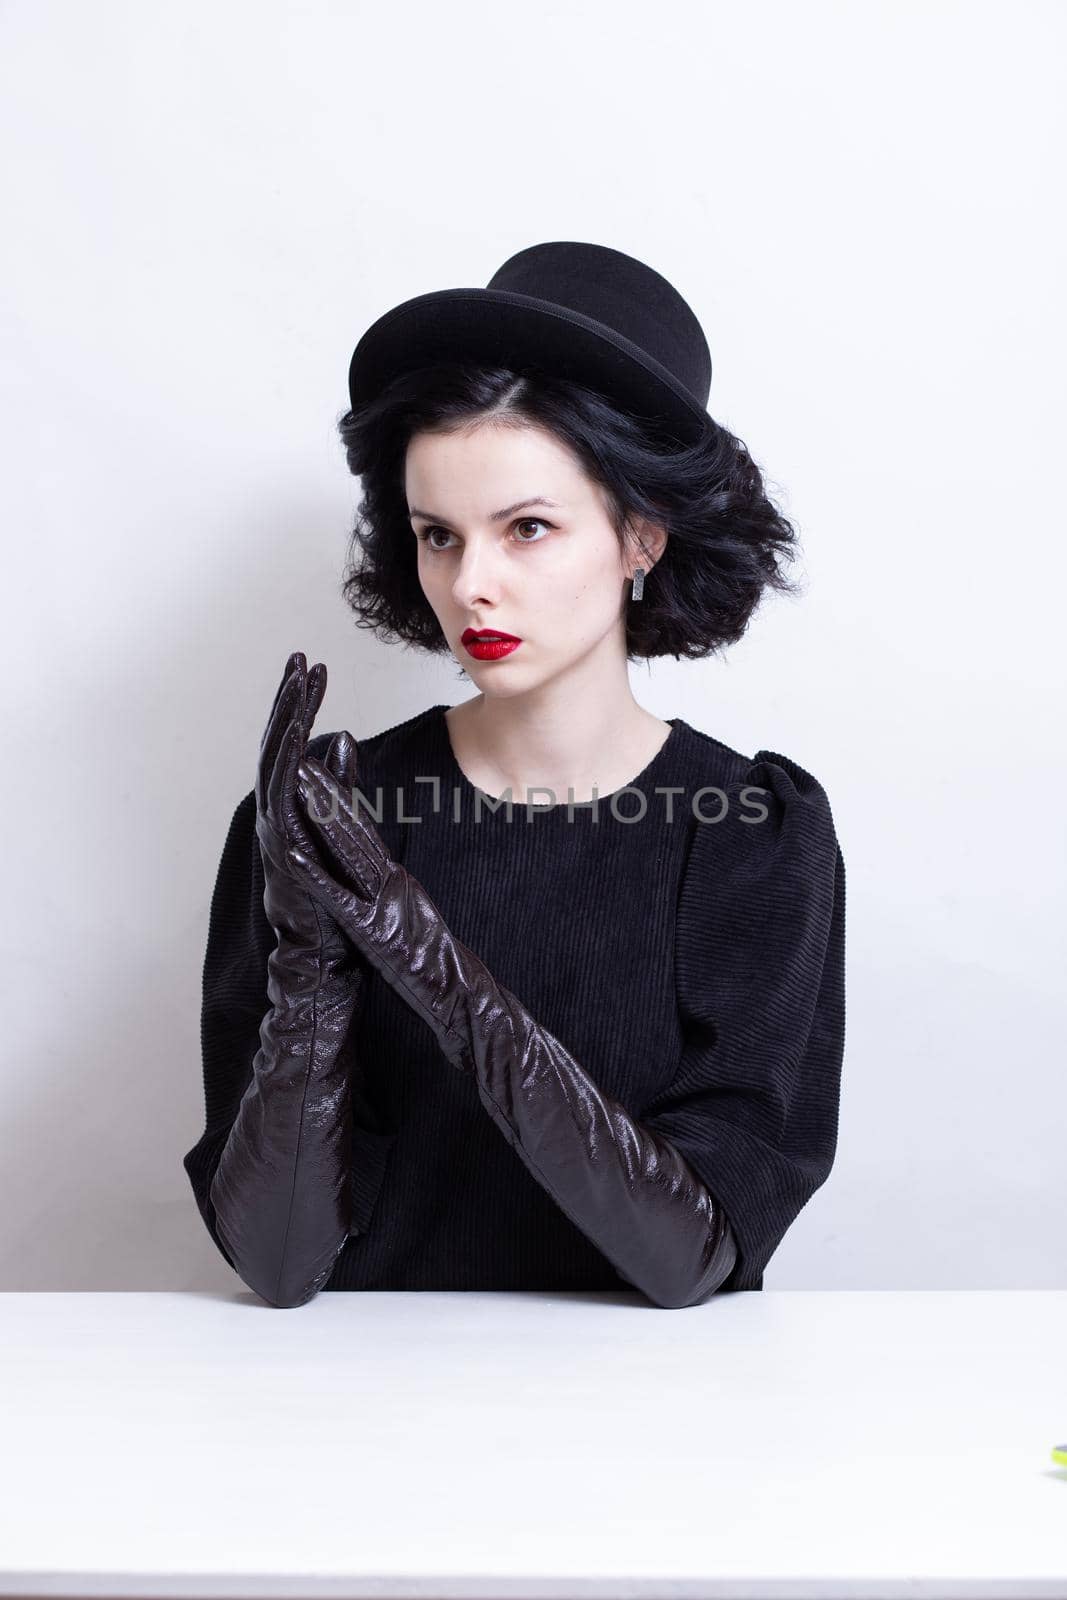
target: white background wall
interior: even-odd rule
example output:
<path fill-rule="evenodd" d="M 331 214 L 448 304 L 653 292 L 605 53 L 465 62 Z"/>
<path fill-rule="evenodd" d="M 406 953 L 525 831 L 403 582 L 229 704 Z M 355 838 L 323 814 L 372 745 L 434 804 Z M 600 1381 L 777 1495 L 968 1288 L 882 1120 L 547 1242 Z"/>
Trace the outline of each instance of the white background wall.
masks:
<path fill-rule="evenodd" d="M 252 784 L 259 738 L 287 653 L 299 647 L 331 672 L 317 731 L 348 726 L 358 737 L 474 691 L 449 662 L 382 644 L 355 627 L 338 591 L 356 496 L 336 434 L 351 351 L 365 326 L 401 299 L 439 287 L 481 284 L 516 249 L 550 238 L 603 242 L 647 260 L 676 284 L 702 319 L 714 357 L 711 411 L 747 442 L 804 543 L 802 601 L 769 600 L 725 662 L 634 666 L 635 693 L 658 716 L 679 715 L 742 750 L 780 749 L 817 774 L 830 795 L 848 872 L 848 1020 L 838 1163 L 767 1269 L 774 1287 L 1065 1287 L 1064 1144 L 1063 692 L 1064 6 L 1060 4 L 834 3 L 540 3 L 135 3 L 8 0 L 0 15 L 3 218 L 5 821 L 0 1289 L 139 1289 L 237 1284 L 204 1231 L 180 1159 L 200 1133 L 199 982 L 210 890 L 232 806 Z"/>

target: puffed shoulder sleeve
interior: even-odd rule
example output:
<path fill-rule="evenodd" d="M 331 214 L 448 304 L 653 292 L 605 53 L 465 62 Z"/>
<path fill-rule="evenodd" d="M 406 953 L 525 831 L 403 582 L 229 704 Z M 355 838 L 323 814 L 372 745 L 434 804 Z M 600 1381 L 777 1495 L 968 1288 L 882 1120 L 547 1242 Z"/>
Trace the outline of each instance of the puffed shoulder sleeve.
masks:
<path fill-rule="evenodd" d="M 760 1289 L 765 1267 L 797 1215 L 830 1174 L 836 1150 L 845 1025 L 845 871 L 828 799 L 817 780 L 784 755 L 760 750 L 739 781 L 722 790 L 729 802 L 718 821 L 696 821 L 679 897 L 675 939 L 676 980 L 683 1044 L 680 1066 L 669 1087 L 644 1110 L 643 1122 L 678 1147 L 724 1209 L 738 1241 L 738 1259 L 726 1289 Z"/>

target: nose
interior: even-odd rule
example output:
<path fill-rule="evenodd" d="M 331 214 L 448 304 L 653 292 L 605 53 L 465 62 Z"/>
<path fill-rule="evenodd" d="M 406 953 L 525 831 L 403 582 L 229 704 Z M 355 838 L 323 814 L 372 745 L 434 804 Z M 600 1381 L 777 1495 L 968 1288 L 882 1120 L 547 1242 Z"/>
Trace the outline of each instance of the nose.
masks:
<path fill-rule="evenodd" d="M 485 604 L 496 605 L 499 595 L 499 582 L 493 571 L 494 564 L 491 540 L 482 541 L 475 539 L 467 539 L 457 567 L 452 588 L 453 603 L 460 609 L 469 612 Z"/>

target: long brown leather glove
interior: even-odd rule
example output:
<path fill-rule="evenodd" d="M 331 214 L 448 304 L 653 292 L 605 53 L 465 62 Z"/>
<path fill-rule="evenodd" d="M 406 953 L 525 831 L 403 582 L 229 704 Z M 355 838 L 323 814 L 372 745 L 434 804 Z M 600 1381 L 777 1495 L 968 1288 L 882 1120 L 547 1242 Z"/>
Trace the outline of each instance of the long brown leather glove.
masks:
<path fill-rule="evenodd" d="M 285 851 L 294 843 L 310 843 L 302 809 L 295 800 L 295 776 L 326 686 L 326 668 L 319 663 L 308 672 L 303 653 L 290 656 L 261 744 L 256 786 L 256 833 L 264 868 L 264 909 L 278 941 L 268 958 L 267 991 L 272 1006 L 262 1022 L 251 1082 L 244 1094 L 209 1191 L 219 1235 L 243 1281 L 274 1307 L 292 1307 L 309 1301 L 326 1281 L 348 1236 L 351 1217 L 351 1061 L 343 1047 L 369 972 L 331 917 L 288 868 Z M 345 732 L 332 739 L 325 757 L 326 770 L 349 792 L 354 779 L 354 740 Z"/>
<path fill-rule="evenodd" d="M 288 851 L 293 870 L 383 978 L 431 1028 L 445 1056 L 460 1070 L 474 1073 L 481 1102 L 535 1179 L 626 1280 L 664 1309 L 695 1304 L 724 1283 L 737 1261 L 737 1243 L 726 1215 L 688 1163 L 670 1143 L 636 1121 L 619 1101 L 603 1092 L 567 1051 L 448 929 L 437 907 L 416 879 L 390 855 L 372 822 L 312 756 L 301 762 L 298 789 L 321 847 Z"/>

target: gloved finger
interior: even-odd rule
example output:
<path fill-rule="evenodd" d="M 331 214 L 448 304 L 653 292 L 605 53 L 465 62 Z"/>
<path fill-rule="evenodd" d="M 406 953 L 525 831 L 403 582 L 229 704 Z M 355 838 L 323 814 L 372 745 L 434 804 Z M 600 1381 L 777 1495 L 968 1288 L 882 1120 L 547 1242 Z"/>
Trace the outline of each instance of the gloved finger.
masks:
<path fill-rule="evenodd" d="M 293 835 L 293 822 L 297 807 L 296 797 L 297 769 L 306 749 L 301 720 L 299 713 L 292 717 L 282 736 L 276 760 L 267 780 L 267 812 L 279 832 L 291 843 Z"/>
<path fill-rule="evenodd" d="M 351 793 L 344 793 L 325 769 L 311 757 L 306 755 L 301 763 L 297 788 L 305 809 L 305 815 L 317 838 L 321 839 L 344 887 L 350 888 L 365 899 L 376 899 L 383 878 L 391 863 L 391 858 L 373 824 L 365 817 L 361 806 L 353 807 Z"/>
<path fill-rule="evenodd" d="M 296 651 L 289 655 L 283 676 L 275 695 L 273 704 L 265 726 L 264 745 L 273 733 L 275 742 L 286 721 L 284 703 L 292 698 L 301 673 L 306 673 L 306 658 L 302 652 Z"/>
<path fill-rule="evenodd" d="M 270 725 L 282 694 L 297 659 L 297 652 L 292 652 L 288 658 L 268 716 L 266 726 Z"/>
<path fill-rule="evenodd" d="M 324 697 L 327 679 L 326 666 L 317 662 L 304 677 L 304 700 L 292 719 L 295 729 L 287 730 L 286 740 L 279 749 L 274 765 L 274 772 L 279 780 L 272 804 L 284 831 L 291 837 L 298 810 L 295 796 L 296 768 L 307 747 L 315 717 Z"/>
<path fill-rule="evenodd" d="M 324 697 L 327 680 L 327 671 L 324 663 L 316 663 L 307 675 L 306 699 L 303 718 L 304 738 L 309 740 L 314 721 Z"/>
<path fill-rule="evenodd" d="M 267 802 L 267 791 L 271 772 L 275 763 L 282 734 L 301 696 L 300 679 L 300 653 L 295 653 L 289 658 L 291 663 L 287 675 L 277 693 L 273 707 L 262 737 L 257 764 L 256 789 L 257 805 L 261 811 L 265 809 Z"/>
<path fill-rule="evenodd" d="M 358 942 L 360 930 L 369 915 L 367 902 L 339 883 L 328 873 L 317 858 L 292 848 L 286 851 L 286 860 L 291 872 L 313 898 L 318 901 L 345 932 Z"/>
<path fill-rule="evenodd" d="M 346 730 L 341 730 L 334 735 L 323 759 L 323 765 L 335 778 L 340 789 L 349 796 L 356 782 L 356 743 L 352 735 Z"/>
<path fill-rule="evenodd" d="M 262 741 L 257 772 L 257 803 L 262 811 L 271 805 L 271 781 L 286 731 L 293 716 L 301 714 L 306 698 L 306 659 L 302 652 L 295 652 L 289 676 L 282 686 Z"/>
<path fill-rule="evenodd" d="M 355 782 L 355 742 L 349 732 L 342 730 L 333 736 L 323 758 L 323 767 L 333 777 L 344 800 L 347 804 Z M 287 830 L 290 841 L 307 853 L 314 854 L 315 842 L 308 829 L 304 806 L 293 801 L 291 813 L 287 818 L 289 825 Z M 299 774 L 295 782 L 299 789 Z"/>

